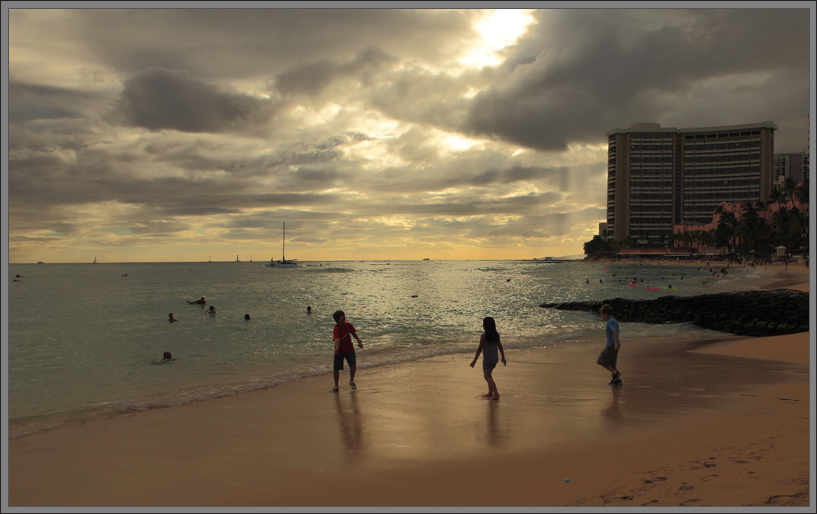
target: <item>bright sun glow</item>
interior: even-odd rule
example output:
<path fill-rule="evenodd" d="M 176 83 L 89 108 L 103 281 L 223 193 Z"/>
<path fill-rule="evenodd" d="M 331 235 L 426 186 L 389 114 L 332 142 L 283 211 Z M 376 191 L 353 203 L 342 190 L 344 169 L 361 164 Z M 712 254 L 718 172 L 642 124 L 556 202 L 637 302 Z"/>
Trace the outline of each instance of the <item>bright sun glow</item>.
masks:
<path fill-rule="evenodd" d="M 472 147 L 478 142 L 455 134 L 450 134 L 442 139 L 441 143 L 445 147 L 452 151 L 463 151 L 468 149 Z"/>
<path fill-rule="evenodd" d="M 496 65 L 501 61 L 494 53 L 515 42 L 516 40 L 534 20 L 528 10 L 510 9 L 497 9 L 489 12 L 476 27 L 483 39 L 482 43 L 471 50 L 461 61 L 469 67 L 480 67 Z"/>

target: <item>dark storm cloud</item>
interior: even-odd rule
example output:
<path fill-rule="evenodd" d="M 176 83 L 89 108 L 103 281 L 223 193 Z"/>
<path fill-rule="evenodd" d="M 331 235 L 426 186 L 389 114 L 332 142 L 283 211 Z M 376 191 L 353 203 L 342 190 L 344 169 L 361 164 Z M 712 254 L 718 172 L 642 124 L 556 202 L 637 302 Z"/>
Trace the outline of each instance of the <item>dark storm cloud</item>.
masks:
<path fill-rule="evenodd" d="M 443 73 L 430 73 L 421 69 L 404 70 L 390 73 L 384 83 L 371 88 L 368 99 L 372 106 L 391 118 L 414 123 L 428 124 L 445 130 L 460 131 L 462 120 L 471 102 L 462 97 L 468 91 L 470 84 L 467 79 L 450 76 Z"/>
<path fill-rule="evenodd" d="M 169 69 L 185 69 L 198 76 L 225 78 L 271 77 L 291 68 L 318 61 L 345 61 L 375 42 L 384 53 L 425 61 L 445 60 L 469 45 L 477 37 L 470 24 L 478 12 L 470 10 L 332 9 L 196 9 L 110 9 L 86 10 L 76 15 L 76 23 L 81 25 L 87 50 L 115 69 L 129 73 L 139 72 L 153 66 Z"/>
<path fill-rule="evenodd" d="M 152 130 L 172 129 L 184 132 L 212 132 L 217 133 L 237 130 L 267 121 L 274 112 L 274 107 L 271 102 L 232 92 L 192 78 L 188 72 L 151 68 L 128 79 L 125 83 L 121 98 L 114 113 L 115 119 L 126 125 L 142 127 Z"/>
<path fill-rule="evenodd" d="M 746 87 L 739 74 L 756 72 L 808 74 L 809 29 L 808 10 L 778 9 L 680 11 L 570 10 L 542 11 L 537 14 L 540 23 L 516 46 L 508 61 L 503 66 L 506 76 L 475 97 L 465 124 L 466 130 L 542 150 L 565 150 L 569 142 L 602 140 L 607 130 L 627 126 L 636 121 L 662 121 L 666 126 L 679 100 L 687 101 L 695 85 L 711 79 L 733 80 L 735 89 Z M 711 100 L 708 116 L 699 118 L 697 126 L 736 124 L 778 118 L 781 114 L 770 112 L 768 118 L 744 120 L 738 112 L 724 112 L 719 109 L 720 97 Z M 799 95 L 788 109 L 803 109 Z M 773 95 L 776 91 L 764 88 L 764 95 Z"/>
<path fill-rule="evenodd" d="M 34 120 L 47 119 L 78 118 L 91 105 L 97 101 L 97 95 L 87 92 L 58 87 L 41 85 L 10 82 L 8 87 L 9 101 L 8 120 L 10 124 L 26 122 Z"/>
<path fill-rule="evenodd" d="M 368 48 L 357 55 L 355 59 L 348 62 L 334 62 L 323 59 L 290 69 L 277 75 L 273 83 L 276 90 L 284 97 L 299 96 L 317 96 L 337 81 L 347 78 L 353 78 L 355 82 L 368 86 L 374 80 L 377 73 L 383 70 L 389 65 L 397 61 L 396 57 L 387 54 L 376 48 Z"/>

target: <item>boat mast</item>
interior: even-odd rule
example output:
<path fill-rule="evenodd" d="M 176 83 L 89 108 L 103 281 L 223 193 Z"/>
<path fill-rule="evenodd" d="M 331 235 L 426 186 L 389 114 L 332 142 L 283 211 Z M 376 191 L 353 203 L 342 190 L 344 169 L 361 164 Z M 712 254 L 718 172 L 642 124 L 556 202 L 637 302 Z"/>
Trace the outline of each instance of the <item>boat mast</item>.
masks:
<path fill-rule="evenodd" d="M 283 230 L 282 249 L 282 261 L 286 261 L 285 256 L 285 221 L 283 224 Z"/>

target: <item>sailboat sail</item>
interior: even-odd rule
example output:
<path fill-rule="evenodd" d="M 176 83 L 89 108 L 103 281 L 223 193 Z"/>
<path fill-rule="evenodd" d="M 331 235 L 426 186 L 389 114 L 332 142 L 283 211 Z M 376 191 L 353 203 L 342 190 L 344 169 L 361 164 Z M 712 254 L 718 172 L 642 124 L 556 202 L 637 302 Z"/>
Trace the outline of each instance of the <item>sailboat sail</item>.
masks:
<path fill-rule="evenodd" d="M 285 234 L 286 236 L 285 221 L 283 224 L 282 253 L 282 259 L 278 261 L 271 260 L 271 262 L 265 265 L 268 267 L 298 267 L 299 265 L 295 259 L 287 260 L 285 257 Z"/>

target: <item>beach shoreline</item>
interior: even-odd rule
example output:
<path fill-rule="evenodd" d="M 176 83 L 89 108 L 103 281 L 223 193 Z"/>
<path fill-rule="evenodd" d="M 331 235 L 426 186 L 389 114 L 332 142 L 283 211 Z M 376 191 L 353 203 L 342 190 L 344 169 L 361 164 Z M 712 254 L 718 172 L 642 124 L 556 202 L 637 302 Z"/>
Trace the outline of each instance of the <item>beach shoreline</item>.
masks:
<path fill-rule="evenodd" d="M 714 341 L 626 341 L 620 363 L 625 384 L 621 389 L 608 387 L 609 374 L 594 364 L 599 345 L 530 348 L 507 351 L 509 365 L 494 372 L 502 399 L 493 403 L 480 397 L 486 387 L 480 370 L 469 368 L 470 355 L 453 354 L 358 371 L 358 391 L 350 391 L 343 373 L 340 393 L 330 393 L 331 375 L 305 378 L 250 393 L 66 426 L 9 441 L 9 507 L 119 506 L 277 506 L 300 507 L 365 506 L 808 506 L 814 494 L 810 492 L 810 356 L 809 333 L 744 339 L 726 334 Z M 780 270 L 771 285 L 808 288 L 809 273 L 791 265 L 786 275 Z M 484 485 L 488 472 L 496 483 L 490 488 Z"/>

